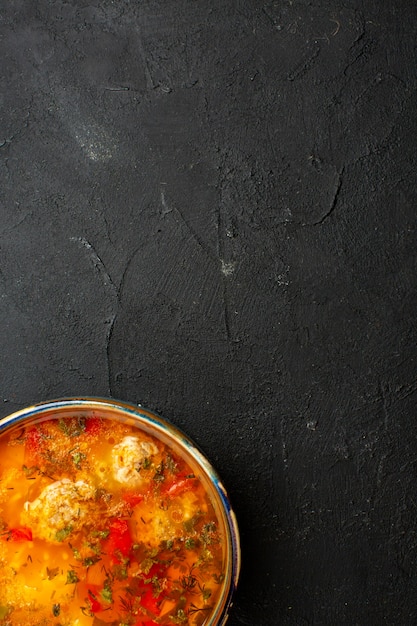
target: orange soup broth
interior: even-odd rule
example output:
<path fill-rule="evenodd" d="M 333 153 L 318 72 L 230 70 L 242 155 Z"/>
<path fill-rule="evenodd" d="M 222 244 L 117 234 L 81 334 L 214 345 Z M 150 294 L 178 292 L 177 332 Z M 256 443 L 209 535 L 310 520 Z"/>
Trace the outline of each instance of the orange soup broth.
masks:
<path fill-rule="evenodd" d="M 0 437 L 0 622 L 6 626 L 139 626 L 178 625 L 201 626 L 210 622 L 210 616 L 223 589 L 226 556 L 224 523 L 207 491 L 208 481 L 190 459 L 185 460 L 179 452 L 147 431 L 126 422 L 84 412 L 31 423 L 27 426 L 9 428 Z"/>

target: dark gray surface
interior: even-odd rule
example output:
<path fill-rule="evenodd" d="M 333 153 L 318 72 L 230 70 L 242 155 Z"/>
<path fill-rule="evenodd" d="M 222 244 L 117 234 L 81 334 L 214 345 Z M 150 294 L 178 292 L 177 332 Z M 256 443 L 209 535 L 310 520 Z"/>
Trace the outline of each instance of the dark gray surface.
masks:
<path fill-rule="evenodd" d="M 192 436 L 214 463 L 230 491 L 241 527 L 244 566 L 230 626 L 416 624 L 415 582 L 417 573 L 416 416 L 416 36 L 417 5 L 414 1 L 356 0 L 345 5 L 334 0 L 261 2 L 244 0 L 77 1 L 9 0 L 0 9 L 2 85 L 1 146 L 0 318 L 2 337 L 0 368 L 2 416 L 35 401 L 80 394 L 111 396 L 154 408 Z"/>

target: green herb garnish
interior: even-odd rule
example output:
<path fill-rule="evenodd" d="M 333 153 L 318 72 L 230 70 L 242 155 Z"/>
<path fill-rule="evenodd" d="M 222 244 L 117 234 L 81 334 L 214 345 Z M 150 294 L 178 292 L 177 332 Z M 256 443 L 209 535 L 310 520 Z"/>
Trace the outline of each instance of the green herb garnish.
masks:
<path fill-rule="evenodd" d="M 90 567 L 102 559 L 98 556 L 90 556 L 88 557 L 87 557 L 82 560 L 82 564 L 86 567 Z"/>
<path fill-rule="evenodd" d="M 68 570 L 67 573 L 67 577 L 65 585 L 66 584 L 74 584 L 80 581 L 75 571 L 73 570 Z"/>
<path fill-rule="evenodd" d="M 142 468 L 146 470 L 151 468 L 152 463 L 150 458 L 148 457 L 142 461 Z"/>
<path fill-rule="evenodd" d="M 191 550 L 195 548 L 196 543 L 194 539 L 192 538 L 187 538 L 184 543 L 185 547 L 187 550 Z"/>
<path fill-rule="evenodd" d="M 81 464 L 84 459 L 85 461 L 86 455 L 80 452 L 74 452 L 72 455 L 73 462 L 75 466 L 77 469 L 81 469 Z"/>
<path fill-rule="evenodd" d="M 94 537 L 96 537 L 100 539 L 105 539 L 109 536 L 110 532 L 109 530 L 99 530 L 101 531 L 96 530 L 92 530 L 91 532 L 91 536 Z"/>
<path fill-rule="evenodd" d="M 57 531 L 56 530 L 55 539 L 56 541 L 61 542 L 65 540 L 71 533 L 73 529 L 72 526 L 69 526 L 64 528 Z"/>
<path fill-rule="evenodd" d="M 58 420 L 58 426 L 65 435 L 69 437 L 74 437 L 78 436 L 85 431 L 86 425 L 86 421 L 84 417 L 80 416 L 79 417 L 69 418 L 62 418 Z"/>
<path fill-rule="evenodd" d="M 103 600 L 107 603 L 112 603 L 113 601 L 113 597 L 112 592 L 111 583 L 109 579 L 106 579 L 104 583 L 104 587 L 100 594 Z"/>

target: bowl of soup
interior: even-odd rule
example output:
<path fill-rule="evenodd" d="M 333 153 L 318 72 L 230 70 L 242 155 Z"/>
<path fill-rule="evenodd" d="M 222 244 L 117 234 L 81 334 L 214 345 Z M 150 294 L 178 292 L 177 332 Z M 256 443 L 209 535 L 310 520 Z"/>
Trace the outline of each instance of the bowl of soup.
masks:
<path fill-rule="evenodd" d="M 91 398 L 70 398 L 32 406 L 0 420 L 0 624 L 12 626 L 216 626 L 226 623 L 240 569 L 240 554 L 238 528 L 227 494 L 217 474 L 207 459 L 186 435 L 156 414 L 141 407 L 110 400 Z"/>

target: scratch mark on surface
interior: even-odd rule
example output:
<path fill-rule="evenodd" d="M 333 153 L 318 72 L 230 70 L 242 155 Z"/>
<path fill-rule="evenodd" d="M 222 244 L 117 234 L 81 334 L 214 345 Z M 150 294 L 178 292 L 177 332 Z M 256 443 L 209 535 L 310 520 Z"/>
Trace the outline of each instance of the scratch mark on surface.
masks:
<path fill-rule="evenodd" d="M 389 426 L 389 416 L 388 409 L 387 394 L 387 390 L 381 381 L 380 386 L 380 392 L 382 400 L 382 404 L 384 420 L 384 427 L 385 431 L 387 431 Z"/>
<path fill-rule="evenodd" d="M 331 43 L 330 42 L 329 35 L 328 37 L 327 33 L 324 33 L 323 36 L 318 36 L 314 38 L 315 43 L 318 43 L 318 41 L 326 41 L 327 44 Z"/>
<path fill-rule="evenodd" d="M 121 297 L 125 284 L 127 273 L 133 261 L 140 249 L 139 245 L 132 253 L 126 263 L 120 282 L 118 290 L 118 299 L 120 303 L 121 301 Z"/>
<path fill-rule="evenodd" d="M 130 91 L 130 87 L 126 86 L 122 86 L 110 87 L 108 86 L 104 88 L 106 91 L 115 92 L 125 92 Z"/>
<path fill-rule="evenodd" d="M 400 387 L 397 391 L 399 399 L 403 400 L 404 399 L 413 394 L 417 391 L 417 382 L 413 382 L 415 383 L 405 385 Z"/>
<path fill-rule="evenodd" d="M 113 397 L 113 382 L 115 378 L 113 371 L 111 360 L 111 343 L 115 325 L 119 312 L 122 300 L 122 294 L 125 284 L 127 273 L 136 255 L 139 251 L 140 247 L 137 247 L 132 253 L 128 259 L 124 268 L 116 294 L 117 298 L 117 307 L 112 317 L 109 322 L 109 326 L 106 338 L 106 356 L 108 379 L 108 387 L 110 396 Z"/>
<path fill-rule="evenodd" d="M 365 56 L 367 52 L 371 49 L 372 45 L 372 41 L 366 41 L 365 39 L 366 31 L 364 26 L 362 30 L 359 34 L 355 40 L 352 44 L 348 52 L 352 52 L 352 58 L 346 65 L 342 73 L 347 77 L 348 76 L 348 72 L 361 58 Z"/>
<path fill-rule="evenodd" d="M 148 90 L 155 90 L 156 86 L 151 73 L 148 61 L 147 56 L 143 47 L 142 34 L 139 28 L 137 29 L 138 37 L 137 42 L 140 56 L 142 60 L 144 67 L 144 71 L 146 79 Z"/>
<path fill-rule="evenodd" d="M 0 232 L 0 236 L 2 236 L 7 233 L 16 229 L 28 219 L 33 217 L 33 211 L 29 211 L 20 218 L 20 220 L 10 226 L 9 226 L 5 228 Z M 19 207 L 19 205 L 17 202 L 16 205 L 17 203 Z"/>
<path fill-rule="evenodd" d="M 288 456 L 285 436 L 284 429 L 284 419 L 281 419 L 280 425 L 281 445 L 281 451 L 282 457 L 283 467 L 285 474 L 288 470 Z"/>
<path fill-rule="evenodd" d="M 384 475 L 384 466 L 385 462 L 388 457 L 388 453 L 383 453 L 378 463 L 376 477 L 376 485 L 378 488 L 381 487 L 383 481 Z"/>
<path fill-rule="evenodd" d="M 88 250 L 89 256 L 91 261 L 93 265 L 96 269 L 101 277 L 105 285 L 111 289 L 117 297 L 118 291 L 116 286 L 110 276 L 101 258 L 100 258 L 92 244 L 86 239 L 83 237 L 71 237 L 70 240 L 75 242 L 81 245 Z"/>
<path fill-rule="evenodd" d="M 194 230 L 191 225 L 177 206 L 174 204 L 170 212 L 171 212 L 179 218 L 175 220 L 178 224 L 183 226 L 188 232 L 191 237 L 194 241 L 205 253 L 212 261 L 216 259 L 213 254 L 205 243 Z"/>
<path fill-rule="evenodd" d="M 328 219 L 336 208 L 343 181 L 344 165 L 338 174 L 338 179 L 330 206 L 329 210 L 318 220 L 309 225 L 315 226 L 323 224 L 324 221 Z"/>
<path fill-rule="evenodd" d="M 110 226 L 104 211 L 101 211 L 100 214 L 103 220 L 105 227 L 105 229 L 109 242 L 113 244 L 113 243 Z"/>
<path fill-rule="evenodd" d="M 223 316 L 224 320 L 225 332 L 227 340 L 231 342 L 230 319 L 229 308 L 228 303 L 228 299 L 227 288 L 223 280 L 222 300 L 223 304 L 223 311 L 224 315 Z"/>
<path fill-rule="evenodd" d="M 118 308 L 109 321 L 108 329 L 106 335 L 106 362 L 107 366 L 108 386 L 108 390 L 111 398 L 113 394 L 112 385 L 113 376 L 111 364 L 110 346 L 116 319 L 118 311 Z"/>
<path fill-rule="evenodd" d="M 161 183 L 161 188 L 160 193 L 162 208 L 161 214 L 162 216 L 163 217 L 169 213 L 172 212 L 172 208 L 169 207 L 166 198 L 165 193 L 165 189 L 166 183 Z"/>
<path fill-rule="evenodd" d="M 336 24 L 336 28 L 335 29 L 331 34 L 334 38 L 338 33 L 340 31 L 341 25 L 340 21 L 336 19 L 330 19 L 330 21 Z"/>
<path fill-rule="evenodd" d="M 227 341 L 231 340 L 229 307 L 228 298 L 228 283 L 227 279 L 232 273 L 233 275 L 234 268 L 230 263 L 226 263 L 223 257 L 224 247 L 222 237 L 223 227 L 222 212 L 220 202 L 217 207 L 216 215 L 217 221 L 217 257 L 220 262 L 222 289 L 221 293 L 223 313 L 223 322 Z"/>
<path fill-rule="evenodd" d="M 110 291 L 112 298 L 115 299 L 115 310 L 109 319 L 105 322 L 107 326 L 105 341 L 105 348 L 108 383 L 108 390 L 111 397 L 112 395 L 112 376 L 110 360 L 110 344 L 116 319 L 118 313 L 120 302 L 120 291 L 124 278 L 124 272 L 118 289 L 115 285 L 102 260 L 91 243 L 85 237 L 71 237 L 70 240 L 78 244 L 86 249 L 91 262 L 98 273 L 104 284 Z M 128 260 L 128 265 L 131 263 Z"/>
<path fill-rule="evenodd" d="M 319 55 L 321 50 L 319 45 L 316 45 L 307 58 L 302 61 L 288 74 L 287 79 L 291 82 L 304 76 L 313 66 L 316 60 Z M 317 40 L 323 38 L 316 38 Z"/>

